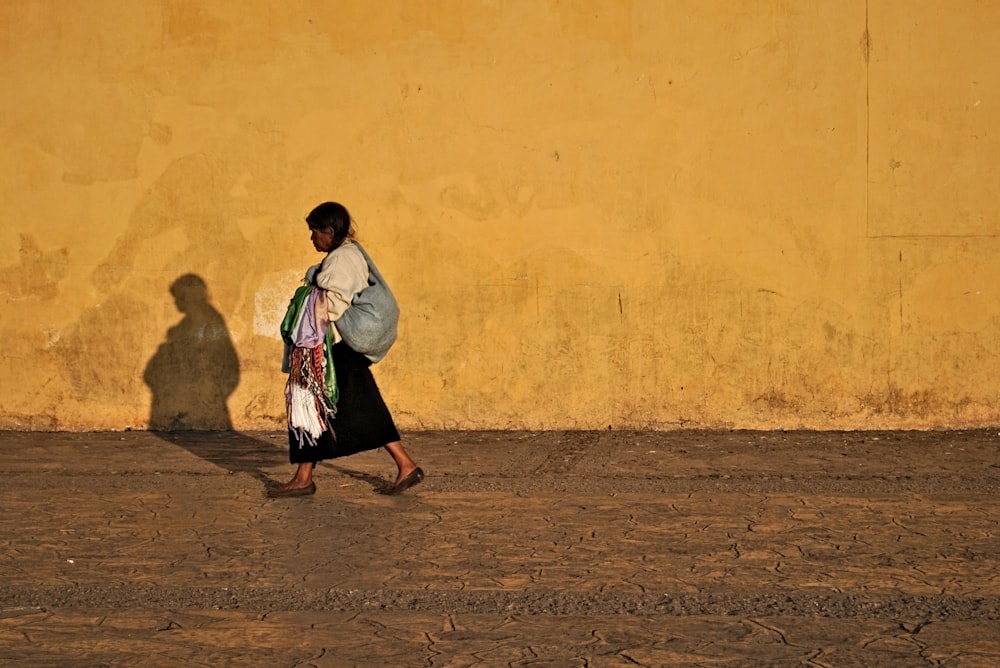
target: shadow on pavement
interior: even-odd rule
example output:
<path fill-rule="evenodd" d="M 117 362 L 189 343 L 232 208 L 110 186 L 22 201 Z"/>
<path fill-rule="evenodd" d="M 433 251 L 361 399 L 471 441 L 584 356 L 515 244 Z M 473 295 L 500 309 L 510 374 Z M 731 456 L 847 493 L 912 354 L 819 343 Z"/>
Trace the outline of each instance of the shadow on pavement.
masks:
<path fill-rule="evenodd" d="M 385 494 L 392 489 L 393 483 L 381 477 L 331 464 L 327 462 L 322 462 L 321 466 L 332 469 L 348 477 L 367 483 L 372 487 L 374 491 L 380 494 Z"/>
<path fill-rule="evenodd" d="M 236 431 L 218 432 L 208 432 L 186 431 L 164 432 L 151 432 L 166 442 L 183 448 L 198 457 L 222 469 L 232 473 L 248 473 L 262 482 L 267 490 L 278 485 L 280 481 L 274 480 L 263 469 L 287 464 L 287 454 L 273 444 Z"/>

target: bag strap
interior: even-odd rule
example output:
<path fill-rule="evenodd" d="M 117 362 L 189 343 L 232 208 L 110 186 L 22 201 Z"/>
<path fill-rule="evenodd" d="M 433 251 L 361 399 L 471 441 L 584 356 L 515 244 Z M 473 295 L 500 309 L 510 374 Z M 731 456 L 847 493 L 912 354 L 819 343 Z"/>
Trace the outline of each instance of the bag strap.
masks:
<path fill-rule="evenodd" d="M 354 241 L 355 246 L 360 250 L 368 265 L 370 273 L 374 275 L 377 282 L 384 286 L 388 289 L 388 285 L 372 260 L 361 244 L 356 241 Z"/>

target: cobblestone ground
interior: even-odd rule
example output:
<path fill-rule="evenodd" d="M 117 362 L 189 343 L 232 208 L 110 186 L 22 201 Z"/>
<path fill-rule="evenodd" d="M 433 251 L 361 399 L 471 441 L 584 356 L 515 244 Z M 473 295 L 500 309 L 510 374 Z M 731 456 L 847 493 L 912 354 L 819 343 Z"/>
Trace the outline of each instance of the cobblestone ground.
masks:
<path fill-rule="evenodd" d="M 23 666 L 890 666 L 1000 666 L 1000 436 L 996 431 L 855 433 L 675 432 L 426 432 L 407 434 L 407 447 L 429 474 L 425 482 L 401 497 L 380 495 L 395 473 L 388 454 L 371 452 L 319 466 L 315 497 L 269 500 L 265 488 L 290 476 L 283 434 L 188 433 L 0 434 L 0 664 Z"/>

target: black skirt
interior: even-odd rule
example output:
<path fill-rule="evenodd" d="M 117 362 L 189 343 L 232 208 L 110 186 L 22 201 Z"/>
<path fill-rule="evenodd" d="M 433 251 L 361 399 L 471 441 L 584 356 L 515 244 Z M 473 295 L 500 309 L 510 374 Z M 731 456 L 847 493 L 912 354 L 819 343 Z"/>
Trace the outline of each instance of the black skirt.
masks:
<path fill-rule="evenodd" d="M 370 369 L 371 363 L 368 358 L 341 342 L 331 348 L 339 395 L 336 414 L 332 424 L 332 430 L 324 431 L 318 439 L 314 447 L 304 443 L 301 447 L 297 436 L 289 429 L 289 455 L 291 463 L 296 464 L 342 457 L 378 448 L 401 439 L 399 433 L 381 395 Z"/>

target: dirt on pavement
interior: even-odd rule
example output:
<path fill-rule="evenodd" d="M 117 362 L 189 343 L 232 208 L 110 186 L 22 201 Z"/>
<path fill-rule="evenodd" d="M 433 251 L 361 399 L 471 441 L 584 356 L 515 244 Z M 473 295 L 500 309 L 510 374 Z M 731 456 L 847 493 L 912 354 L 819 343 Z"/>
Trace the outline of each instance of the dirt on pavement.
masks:
<path fill-rule="evenodd" d="M 406 445 L 427 473 L 426 481 L 399 497 L 381 495 L 396 474 L 387 454 L 377 451 L 324 463 L 316 470 L 317 495 L 295 499 L 268 499 L 265 490 L 290 476 L 284 433 L 0 433 L 0 460 L 5 473 L 0 498 L 0 662 L 21 665 L 397 665 L 401 666 L 920 665 L 1000 665 L 1000 501 L 1000 432 L 980 430 L 967 432 L 419 432 L 406 434 Z"/>

